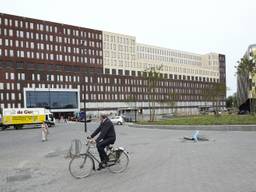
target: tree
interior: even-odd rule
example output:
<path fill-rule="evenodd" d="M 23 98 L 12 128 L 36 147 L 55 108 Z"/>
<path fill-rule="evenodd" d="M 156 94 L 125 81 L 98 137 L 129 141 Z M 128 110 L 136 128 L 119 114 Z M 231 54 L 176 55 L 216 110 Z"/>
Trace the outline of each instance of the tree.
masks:
<path fill-rule="evenodd" d="M 220 103 L 222 99 L 223 101 L 226 94 L 227 87 L 226 87 L 225 83 L 215 83 L 217 84 L 213 84 L 212 87 L 211 91 L 213 100 L 214 101 L 216 102 L 215 109 L 215 110 L 216 113 L 214 114 L 218 115 L 220 110 Z"/>
<path fill-rule="evenodd" d="M 210 88 L 205 88 L 201 90 L 203 92 L 201 94 L 203 99 L 205 102 L 205 107 L 209 107 L 207 105 L 207 101 L 209 101 L 213 100 L 212 90 L 211 86 Z"/>
<path fill-rule="evenodd" d="M 251 74 L 253 76 L 256 72 L 255 63 L 256 57 L 252 58 L 254 59 L 249 59 L 248 57 L 244 57 L 239 61 L 238 61 L 237 72 L 238 75 L 246 75 Z"/>
<path fill-rule="evenodd" d="M 229 108 L 233 108 L 237 107 L 237 97 L 235 92 L 233 95 L 229 96 L 226 100 L 226 107 Z"/>
<path fill-rule="evenodd" d="M 177 111 L 176 104 L 177 104 L 176 99 L 176 95 L 178 95 L 174 92 L 173 92 L 169 94 L 169 99 L 167 100 L 167 104 L 173 109 L 172 113 L 173 112 L 175 116 Z"/>
<path fill-rule="evenodd" d="M 202 89 L 202 92 L 201 92 L 203 100 L 205 101 L 205 107 L 207 107 L 209 106 L 206 106 L 206 102 L 209 101 L 213 102 L 212 106 L 215 110 L 215 114 L 218 115 L 220 110 L 220 103 L 222 99 L 223 101 L 226 94 L 226 90 L 228 89 L 225 84 L 226 83 L 213 83 L 215 84 L 210 84 L 209 87 Z"/>
<path fill-rule="evenodd" d="M 150 112 L 150 121 L 154 121 L 155 119 L 155 110 L 157 98 L 157 89 L 159 82 L 159 81 L 163 79 L 161 74 L 160 71 L 162 67 L 162 66 L 158 67 L 152 67 L 145 70 L 143 74 L 144 77 L 147 82 L 147 93 L 146 91 L 147 96 L 148 104 Z"/>
<path fill-rule="evenodd" d="M 168 95 L 164 95 L 164 99 L 162 99 L 159 101 L 160 105 L 163 105 L 163 109 L 165 109 L 165 105 L 167 108 L 171 108 L 173 109 L 172 111 L 175 115 L 176 113 L 176 107 L 174 110 L 174 108 L 176 105 L 176 100 L 175 102 L 176 94 L 177 93 L 172 92 L 174 93 L 169 93 Z"/>
<path fill-rule="evenodd" d="M 238 61 L 237 71 L 237 75 L 242 76 L 244 76 L 249 79 L 250 76 L 253 82 L 253 77 L 255 77 L 256 73 L 256 69 L 255 65 L 256 61 L 256 55 L 255 55 L 251 58 L 250 58 L 246 56 L 240 59 L 242 60 Z M 250 113 L 254 113 L 255 108 L 254 103 L 252 98 L 255 97 L 255 88 L 252 87 L 252 93 L 251 100 L 249 97 L 250 109 Z"/>
<path fill-rule="evenodd" d="M 135 94 L 130 94 L 127 99 L 126 102 L 127 100 L 127 104 L 131 106 L 132 109 L 134 106 L 135 111 L 134 109 L 134 113 L 135 123 L 137 120 L 137 98 Z"/>

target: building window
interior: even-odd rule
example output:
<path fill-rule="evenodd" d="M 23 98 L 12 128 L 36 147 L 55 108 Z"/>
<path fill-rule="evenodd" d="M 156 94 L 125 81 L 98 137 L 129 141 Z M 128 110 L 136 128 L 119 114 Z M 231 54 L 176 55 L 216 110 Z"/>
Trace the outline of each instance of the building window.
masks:
<path fill-rule="evenodd" d="M 5 24 L 7 27 L 8 23 L 8 19 L 5 19 Z"/>
<path fill-rule="evenodd" d="M 6 93 L 6 100 L 9 100 L 9 93 Z"/>
<path fill-rule="evenodd" d="M 9 43 L 8 39 L 5 39 L 5 46 L 8 46 L 9 44 Z"/>
<path fill-rule="evenodd" d="M 42 23 L 41 25 L 40 23 L 40 30 L 43 31 L 43 27 L 44 28 Z"/>
<path fill-rule="evenodd" d="M 12 50 L 10 50 L 10 56 L 13 57 L 14 55 L 14 51 Z"/>
<path fill-rule="evenodd" d="M 125 70 L 125 75 L 128 76 L 130 75 L 130 71 L 129 70 Z"/>
<path fill-rule="evenodd" d="M 34 30 L 32 29 L 34 29 L 34 24 L 32 23 L 30 23 L 30 29 Z"/>
<path fill-rule="evenodd" d="M 11 100 L 15 100 L 15 93 L 11 93 Z"/>
<path fill-rule="evenodd" d="M 13 30 L 11 28 L 9 31 L 9 36 L 11 36 L 12 38 L 13 34 Z"/>
<path fill-rule="evenodd" d="M 18 80 L 25 80 L 25 73 L 18 73 Z"/>
<path fill-rule="evenodd" d="M 10 88 L 10 83 L 6 83 L 6 89 L 9 90 Z"/>
<path fill-rule="evenodd" d="M 10 79 L 12 80 L 16 79 L 14 77 L 14 73 L 10 73 Z"/>
<path fill-rule="evenodd" d="M 118 75 L 123 75 L 123 70 L 119 69 L 118 71 Z"/>

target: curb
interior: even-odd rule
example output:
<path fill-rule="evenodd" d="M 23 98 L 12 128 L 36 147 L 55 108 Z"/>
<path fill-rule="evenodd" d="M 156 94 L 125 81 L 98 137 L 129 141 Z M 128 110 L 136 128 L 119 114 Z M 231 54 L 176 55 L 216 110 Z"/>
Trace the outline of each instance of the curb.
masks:
<path fill-rule="evenodd" d="M 128 127 L 137 128 L 142 128 L 155 129 L 174 130 L 196 130 L 215 131 L 256 131 L 256 125 L 145 125 L 129 124 Z"/>

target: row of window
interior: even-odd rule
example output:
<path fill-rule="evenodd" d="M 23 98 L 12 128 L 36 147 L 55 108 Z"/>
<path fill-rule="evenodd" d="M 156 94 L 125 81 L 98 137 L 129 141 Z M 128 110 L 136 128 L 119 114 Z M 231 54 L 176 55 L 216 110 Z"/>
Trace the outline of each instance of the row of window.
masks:
<path fill-rule="evenodd" d="M 183 58 L 199 61 L 203 60 L 202 59 L 200 56 L 192 55 L 176 51 L 174 51 L 166 49 L 162 49 L 150 47 L 139 45 L 137 45 L 137 53 L 156 55 L 163 56 L 169 56 Z"/>
<path fill-rule="evenodd" d="M 136 63 L 131 61 L 123 60 L 109 59 L 105 59 L 104 61 L 105 72 L 106 74 L 110 74 L 109 69 L 106 67 L 115 68 L 123 68 L 128 69 L 132 68 L 135 70 L 141 71 L 143 69 L 149 69 L 155 67 L 156 69 L 156 65 L 155 64 L 143 63 L 139 63 L 141 62 Z M 164 65 L 161 71 L 164 71 L 170 73 L 168 74 L 175 73 L 180 73 L 187 74 L 200 75 L 209 76 L 217 78 L 219 74 L 218 72 L 214 71 L 204 70 L 198 69 L 194 69 L 182 67 L 178 67 L 174 66 Z M 128 74 L 125 73 L 126 76 L 131 74 L 129 70 Z M 123 72 L 122 72 L 117 74 L 122 75 L 124 74 Z M 119 69 L 122 71 L 124 70 Z M 115 73 L 110 73 L 113 74 Z"/>
<path fill-rule="evenodd" d="M 34 23 L 30 21 L 15 20 L 7 18 L 4 18 L 0 17 L 0 25 L 2 25 L 12 27 L 23 28 L 31 30 L 37 30 L 42 32 L 59 33 L 63 33 L 64 35 L 80 37 L 88 38 L 92 39 L 101 40 L 102 38 L 102 33 L 84 31 L 85 29 L 84 30 L 79 28 L 79 30 L 77 29 L 71 29 L 66 26 L 66 27 L 60 26 L 62 27 L 53 26 L 43 23 L 45 24 L 39 23 Z"/>
<path fill-rule="evenodd" d="M 15 38 L 26 38 L 26 40 L 36 40 L 45 42 L 49 42 L 57 44 L 62 44 L 62 42 L 66 44 L 74 45 L 79 46 L 88 46 L 96 48 L 102 48 L 102 44 L 101 41 L 86 40 L 82 40 L 74 38 L 63 37 L 59 36 L 44 34 L 35 33 L 31 32 L 25 32 L 20 30 L 16 30 L 16 34 Z M 4 36 L 6 36 L 5 38 L 9 37 L 13 37 L 15 31 L 11 29 L 7 30 L 8 29 L 3 29 L 3 33 L 1 29 L 0 30 L 0 35 L 2 35 L 2 32 Z"/>
<path fill-rule="evenodd" d="M 55 75 L 46 75 L 46 79 L 47 81 L 51 81 L 55 82 L 55 81 L 59 82 L 63 82 L 65 79 L 65 82 L 80 82 L 80 77 L 78 76 L 71 76 Z M 31 74 L 31 77 L 32 81 L 40 81 L 41 79 L 41 75 L 39 74 L 33 74 L 35 73 Z M 5 73 L 7 81 L 8 79 L 11 80 L 15 80 L 14 73 L 10 73 L 7 72 Z M 18 73 L 18 80 L 25 80 L 25 74 L 23 73 Z M 0 85 L 0 90 L 1 88 L 1 83 Z M 18 83 L 17 86 L 19 85 Z"/>
<path fill-rule="evenodd" d="M 44 84 L 40 83 L 38 84 L 32 83 L 28 83 L 27 86 L 29 88 L 59 88 L 63 88 L 69 89 L 76 88 L 82 91 L 87 92 L 101 92 L 105 94 L 110 93 L 120 93 L 118 94 L 125 93 L 134 93 L 138 94 L 142 93 L 146 93 L 148 89 L 147 87 L 139 87 L 121 86 L 91 85 L 82 86 L 78 85 L 64 84 L 66 85 L 60 84 Z M 165 98 L 170 96 L 170 94 L 185 94 L 196 95 L 200 95 L 202 94 L 202 88 L 206 86 L 195 84 L 196 86 L 189 87 L 192 85 L 188 84 L 183 84 L 183 88 L 165 88 L 161 87 L 155 88 L 156 93 L 166 94 Z M 16 84 L 12 83 L 0 83 L 0 90 L 20 90 L 21 88 L 19 83 Z M 175 86 L 175 83 L 171 85 L 171 86 Z M 201 88 L 201 89 L 193 89 L 195 88 Z"/>
<path fill-rule="evenodd" d="M 133 45 L 135 45 L 135 39 L 133 39 L 123 36 L 119 35 L 119 36 L 115 34 L 116 35 L 106 34 L 105 32 L 104 37 L 104 43 L 105 41 L 108 42 L 120 44 Z"/>
<path fill-rule="evenodd" d="M 46 79 L 50 81 L 55 81 L 55 80 L 59 81 L 74 82 L 80 82 L 80 78 L 86 79 L 85 80 L 85 82 L 98 83 L 110 83 L 110 78 L 108 77 L 98 77 L 98 80 L 94 80 L 91 76 L 88 81 L 88 76 L 80 76 L 62 75 L 58 75 L 58 74 L 52 77 L 52 75 L 47 75 L 50 77 L 42 77 L 38 74 L 36 79 L 32 74 L 32 77 L 26 78 L 25 73 L 17 73 L 17 77 L 15 78 L 14 72 L 10 73 L 6 72 L 5 77 L 5 79 L 14 80 L 28 80 L 30 79 L 39 81 L 43 79 Z M 79 72 L 81 68 L 73 66 L 52 65 L 38 64 L 34 65 L 34 64 L 27 63 L 26 66 L 27 69 L 30 69 L 42 71 L 46 70 L 46 68 L 50 71 L 66 71 Z M 163 79 L 185 80 L 190 81 L 190 80 L 194 81 L 205 82 L 218 82 L 218 79 L 214 78 L 209 78 L 194 76 L 190 76 L 174 74 L 161 74 Z M 123 70 L 121 69 L 117 70 L 112 68 L 111 73 L 112 75 L 129 76 L 135 76 L 142 77 L 146 74 L 142 73 L 144 72 L 138 71 Z M 134 80 L 135 82 L 134 84 L 132 79 L 127 83 L 125 78 L 125 83 L 125 84 L 129 84 L 136 85 L 141 85 L 142 80 Z M 5 69 L 9 67 L 13 68 L 12 63 L 8 62 L 6 63 L 0 62 L 0 68 L 2 65 Z M 24 69 L 25 67 L 24 63 L 17 63 L 16 66 L 17 69 Z M 171 82 L 167 81 L 161 81 L 164 87 L 165 86 L 170 86 Z M 110 70 L 109 68 L 105 68 L 105 74 L 110 74 Z M 114 78 L 114 84 L 119 83 L 119 84 L 123 83 L 119 78 L 120 82 L 116 82 L 117 78 Z M 140 84 L 136 83 L 136 81 L 140 82 Z M 146 82 L 145 79 L 144 82 Z"/>
<path fill-rule="evenodd" d="M 127 86 L 131 85 L 138 86 L 147 86 L 147 80 L 137 79 L 131 79 L 123 78 L 125 79 L 117 78 L 113 78 L 113 82 L 109 77 L 100 77 L 94 78 L 86 76 L 69 75 L 49 74 L 43 75 L 45 76 L 44 78 L 42 74 L 36 73 L 38 74 L 32 73 L 27 79 L 25 73 L 17 73 L 17 77 L 15 77 L 15 73 L 13 72 L 5 72 L 5 79 L 8 80 L 25 80 L 40 81 L 44 79 L 47 81 L 68 82 L 84 82 L 89 83 L 108 84 L 113 83 L 111 84 L 120 85 L 124 84 Z M 164 87 L 168 87 L 172 86 L 177 87 L 183 87 L 202 88 L 206 88 L 207 84 L 191 82 L 165 81 L 159 81 L 158 83 L 157 81 L 157 86 Z M 209 82 L 217 82 L 215 79 L 189 76 L 176 75 L 170 74 L 172 75 L 169 75 L 169 79 L 174 79 L 198 81 Z M 163 75 L 163 78 L 168 78 L 168 76 Z M 84 80 L 80 81 L 82 77 Z M 134 72 L 136 71 L 131 71 Z"/>
<path fill-rule="evenodd" d="M 135 61 L 135 54 L 125 53 L 118 53 L 114 52 L 104 51 L 104 55 L 105 59 L 112 58 L 123 59 L 127 60 L 131 60 Z"/>
<path fill-rule="evenodd" d="M 85 67 L 82 67 L 74 65 L 53 64 L 37 63 L 39 64 L 30 63 L 26 63 L 20 62 L 16 63 L 10 62 L 6 62 L 0 61 L 0 69 L 6 69 L 10 70 L 23 69 L 28 70 L 33 73 L 33 72 L 37 71 L 38 72 L 46 71 L 53 72 L 64 72 L 68 74 L 69 74 L 70 71 L 73 75 L 74 73 L 79 74 L 84 74 L 88 75 L 91 74 L 95 74 L 102 75 L 102 72 L 103 74 L 102 68 L 88 67 L 85 71 Z"/>
<path fill-rule="evenodd" d="M 128 101 L 130 97 L 130 95 L 128 94 L 90 94 L 82 94 L 81 96 L 81 100 L 84 100 L 85 97 L 88 102 L 88 100 L 97 101 Z M 152 98 L 151 99 L 159 101 L 166 101 L 166 102 L 175 100 L 184 101 L 189 101 L 194 100 L 201 101 L 203 100 L 203 96 L 195 95 L 178 95 L 174 97 L 168 98 L 166 98 L 162 95 L 156 95 Z M 143 94 L 140 94 L 136 95 L 136 100 L 143 101 L 149 100 L 148 99 L 148 95 Z"/>
<path fill-rule="evenodd" d="M 218 78 L 208 77 L 201 77 L 189 75 L 173 74 L 173 72 L 182 73 L 188 73 L 193 74 L 191 71 L 173 70 L 171 70 L 172 74 L 170 73 L 163 73 L 162 76 L 165 79 L 185 80 L 199 81 L 206 82 L 218 82 Z M 117 75 L 134 76 L 140 77 L 144 76 L 142 71 L 134 71 L 119 69 L 115 69 L 105 68 L 104 71 L 105 74 Z M 197 72 L 197 73 L 194 74 L 203 75 L 207 75 L 211 74 L 206 73 L 207 71 L 200 70 L 195 72 Z M 218 73 L 216 73 L 212 72 L 211 75 L 217 77 L 218 77 Z M 162 70 L 166 72 L 169 70 Z M 124 66 L 119 66 L 122 67 Z M 189 70 L 188 68 L 187 70 Z M 196 71 L 192 71 L 194 72 Z"/>
<path fill-rule="evenodd" d="M 137 65 L 136 64 L 135 60 L 129 60 L 117 59 L 119 60 L 115 59 L 106 59 L 105 57 L 104 62 L 104 67 L 116 68 L 131 69 L 131 68 L 135 70 L 135 69 L 139 70 L 143 70 L 142 69 L 138 69 Z"/>
<path fill-rule="evenodd" d="M 78 87 L 81 88 L 82 91 L 88 92 L 100 92 L 109 93 L 107 92 L 113 93 L 115 92 L 120 94 L 121 93 L 134 93 L 138 94 L 143 93 L 147 93 L 148 89 L 149 88 L 143 87 L 139 87 L 121 86 L 107 86 L 99 85 L 95 86 L 91 85 L 89 85 Z M 198 87 L 194 87 L 198 89 L 189 89 L 192 88 L 186 85 L 182 87 L 184 88 L 183 89 L 179 88 L 155 88 L 156 93 L 166 94 L 167 97 L 169 93 L 170 94 L 189 94 L 198 95 L 202 94 L 202 90 L 197 88 L 200 88 Z"/>
<path fill-rule="evenodd" d="M 52 51 L 68 53 L 73 54 L 87 54 L 95 56 L 102 56 L 102 50 L 86 49 L 88 48 L 82 47 L 73 47 L 69 46 L 55 45 L 44 43 L 38 43 L 26 41 L 22 41 L 9 39 L 4 39 L 0 38 L 0 46 L 11 47 L 21 48 L 32 49 Z"/>
<path fill-rule="evenodd" d="M 21 86 L 20 87 L 20 83 L 0 83 L 0 90 L 5 90 L 3 89 L 10 90 L 20 90 Z"/>
<path fill-rule="evenodd" d="M 43 75 L 38 73 L 33 73 L 32 72 L 31 77 L 27 78 L 26 77 L 25 73 L 17 73 L 17 77 L 15 77 L 15 73 L 13 72 L 5 72 L 5 79 L 8 80 L 25 80 L 40 81 L 43 79 Z M 64 75 L 54 75 L 46 74 L 46 80 L 48 81 L 67 82 L 80 82 L 80 76 Z M 84 82 L 88 83 L 98 83 L 105 84 L 110 83 L 110 78 L 106 78 L 100 77 L 94 79 L 94 78 L 86 76 L 84 76 Z M 0 83 L 0 89 L 2 88 L 3 90 L 3 83 Z M 115 77 L 115 82 L 116 84 L 117 80 Z M 31 75 L 29 75 L 27 74 L 27 77 Z M 19 85 L 19 83 L 16 84 Z M 121 84 L 121 81 L 120 82 Z"/>
<path fill-rule="evenodd" d="M 25 80 L 25 73 L 17 73 L 17 77 L 15 78 L 15 73 L 11 72 L 10 73 L 6 72 L 5 75 L 5 79 L 8 80 L 17 80 L 15 79 L 19 80 Z M 0 85 L 0 90 L 1 88 L 1 83 Z"/>
<path fill-rule="evenodd" d="M 0 93 L 0 100 L 2 101 L 6 100 L 4 101 L 11 101 L 9 100 L 14 101 L 19 100 L 19 102 L 22 98 L 21 93 L 16 93 L 18 94 L 14 93 Z"/>
<path fill-rule="evenodd" d="M 163 62 L 167 62 L 179 64 L 183 64 L 192 65 L 201 66 L 202 64 L 202 62 L 200 61 L 191 60 L 183 59 L 179 59 L 177 58 L 164 56 L 152 55 L 141 53 L 137 53 L 137 59 L 144 59 L 153 61 L 157 62 L 155 61 Z"/>
<path fill-rule="evenodd" d="M 103 59 L 99 58 L 90 58 L 77 56 L 65 55 L 49 53 L 38 52 L 28 51 L 19 50 L 15 51 L 11 49 L 1 49 L 0 47 L 0 56 L 13 57 L 23 58 L 34 59 L 45 60 L 54 61 L 58 61 L 71 62 L 78 63 L 101 64 L 102 66 L 103 62 Z"/>
<path fill-rule="evenodd" d="M 0 108 L 21 108 L 21 103 L 18 103 L 17 105 L 14 103 L 0 103 Z"/>
<path fill-rule="evenodd" d="M 198 68 L 198 67 L 193 69 L 193 68 L 178 67 L 174 66 L 164 65 L 162 69 L 162 71 L 176 73 L 190 74 L 204 76 L 218 77 L 219 73 L 218 70 L 214 70 L 204 69 Z M 144 67 L 149 68 L 153 67 L 155 65 L 145 64 L 144 62 Z"/>
<path fill-rule="evenodd" d="M 93 100 L 98 101 L 107 100 L 111 101 L 116 100 L 122 100 L 124 101 L 129 99 L 130 95 L 131 94 L 113 94 L 106 93 L 102 94 L 81 94 L 81 98 L 83 101 L 85 97 L 87 101 L 88 100 Z M 177 95 L 171 96 L 159 95 L 155 95 L 154 94 L 153 99 L 160 101 L 161 100 L 165 101 L 172 100 L 198 100 L 203 99 L 203 96 L 197 95 Z M 20 93 L 0 93 L 0 97 L 1 101 L 21 101 L 22 99 L 22 94 Z M 145 94 L 136 94 L 136 99 L 139 100 L 143 101 L 144 100 L 148 100 L 148 98 L 149 96 Z"/>
<path fill-rule="evenodd" d="M 121 45 L 109 43 L 104 42 L 104 44 L 103 48 L 108 50 L 109 49 L 112 51 L 126 52 L 135 53 L 135 46 L 131 46 Z"/>

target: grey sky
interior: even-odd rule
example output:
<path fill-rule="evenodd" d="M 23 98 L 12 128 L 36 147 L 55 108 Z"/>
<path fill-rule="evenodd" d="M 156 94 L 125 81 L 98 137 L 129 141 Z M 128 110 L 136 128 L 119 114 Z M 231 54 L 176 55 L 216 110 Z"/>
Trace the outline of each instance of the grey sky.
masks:
<path fill-rule="evenodd" d="M 256 43 L 256 1 L 252 0 L 151 0 L 72 0 L 74 1 L 63 0 L 0 0 L 0 12 L 46 20 L 96 29 L 136 36 L 137 42 L 148 44 L 201 54 L 212 52 L 222 53 L 226 55 L 227 86 L 230 88 L 228 95 L 233 94 L 236 90 L 235 64 L 242 57 L 249 45 Z"/>

